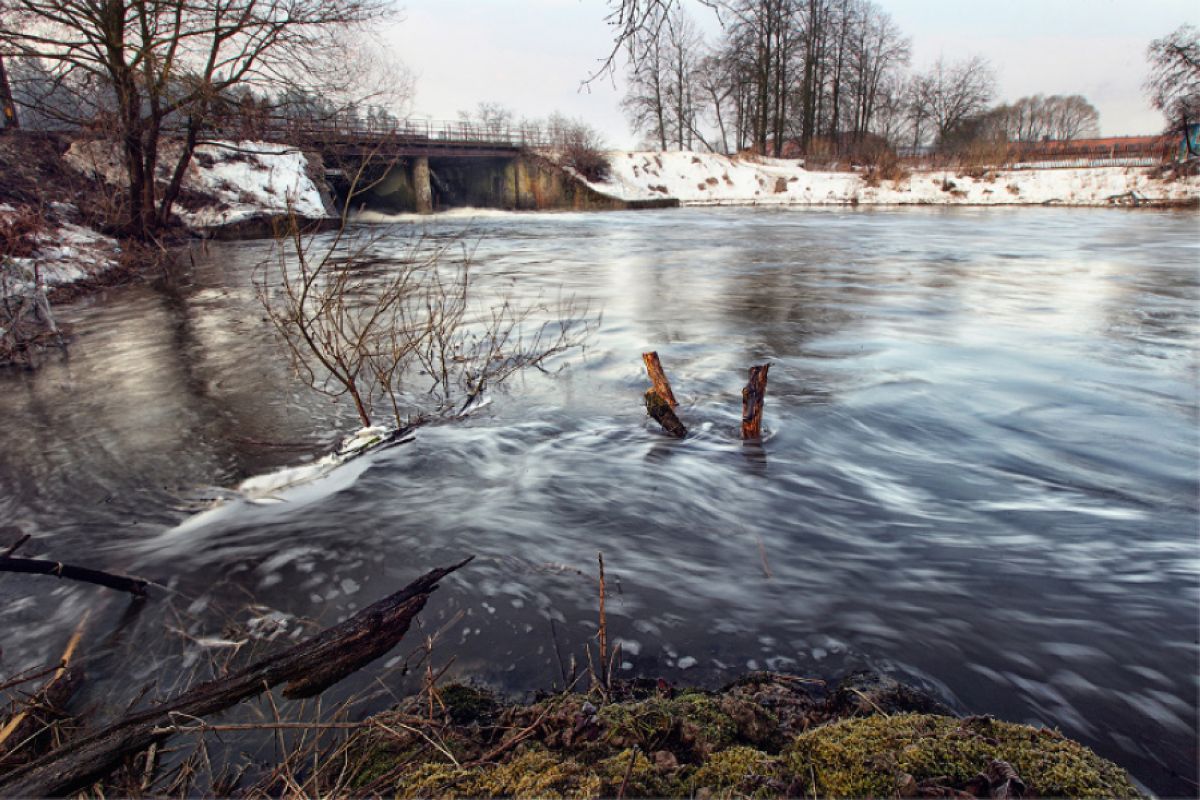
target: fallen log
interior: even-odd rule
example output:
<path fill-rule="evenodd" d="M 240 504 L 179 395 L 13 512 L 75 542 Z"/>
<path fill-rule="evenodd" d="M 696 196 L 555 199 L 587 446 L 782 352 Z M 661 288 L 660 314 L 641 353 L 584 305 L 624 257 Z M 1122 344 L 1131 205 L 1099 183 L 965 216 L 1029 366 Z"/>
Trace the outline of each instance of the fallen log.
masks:
<path fill-rule="evenodd" d="M 654 390 L 668 403 L 671 408 L 676 408 L 678 404 L 675 398 L 656 351 L 643 353 L 643 359 Z"/>
<path fill-rule="evenodd" d="M 145 597 L 148 581 L 141 579 L 133 578 L 50 560 L 18 558 L 0 556 L 0 572 L 50 575 L 95 584 L 130 593 L 139 597 Z"/>
<path fill-rule="evenodd" d="M 675 414 L 669 402 L 654 389 L 648 389 L 644 396 L 645 403 L 648 414 L 658 422 L 668 434 L 677 438 L 684 438 L 688 431 Z"/>
<path fill-rule="evenodd" d="M 74 740 L 0 779 L 0 797 L 40 797 L 65 795 L 87 788 L 119 766 L 125 758 L 163 741 L 178 730 L 177 722 L 194 723 L 196 719 L 223 710 L 284 682 L 283 696 L 290 698 L 312 697 L 390 650 L 399 642 L 442 578 L 470 562 L 469 558 L 457 564 L 430 571 L 401 590 L 374 603 L 348 619 L 296 645 L 227 676 L 195 686 L 162 705 L 132 714 L 93 734 Z"/>
<path fill-rule="evenodd" d="M 749 367 L 749 380 L 742 393 L 743 401 L 743 412 L 741 430 L 743 440 L 760 439 L 763 411 L 763 405 L 765 397 L 769 364 Z"/>

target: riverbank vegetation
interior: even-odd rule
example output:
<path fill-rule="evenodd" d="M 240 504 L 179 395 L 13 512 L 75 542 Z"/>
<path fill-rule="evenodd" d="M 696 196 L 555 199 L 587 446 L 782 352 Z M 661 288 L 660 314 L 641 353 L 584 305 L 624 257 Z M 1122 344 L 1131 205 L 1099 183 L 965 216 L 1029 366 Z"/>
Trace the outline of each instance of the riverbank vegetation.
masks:
<path fill-rule="evenodd" d="M 622 684 L 604 692 L 558 694 L 527 704 L 509 704 L 483 688 L 454 684 L 437 690 L 432 715 L 418 701 L 384 713 L 340 744 L 305 777 L 304 792 L 409 797 L 1024 797 L 1140 797 L 1124 771 L 1056 732 L 979 717 L 955 718 L 925 694 L 877 675 L 856 673 L 830 688 L 820 681 L 769 673 L 752 673 L 715 693 L 646 682 Z"/>
<path fill-rule="evenodd" d="M 326 711 L 303 703 L 280 710 L 282 699 L 312 698 L 390 651 L 405 635 L 444 578 L 471 559 L 427 574 L 341 623 L 268 655 L 239 655 L 240 645 L 211 664 L 212 677 L 138 711 L 96 726 L 66 707 L 84 676 L 77 664 L 86 661 L 86 616 L 72 636 L 59 664 L 6 679 L 0 689 L 42 684 L 0 719 L 0 796 L 185 796 L 522 797 L 1141 797 L 1125 771 L 1054 730 L 1007 723 L 983 716 L 961 718 L 928 693 L 877 673 L 857 672 L 833 684 L 799 675 L 751 672 L 718 691 L 675 687 L 661 680 L 616 680 L 605 666 L 606 631 L 602 598 L 597 660 L 589 646 L 586 671 L 561 664 L 564 688 L 526 703 L 510 702 L 483 687 L 439 680 L 452 661 L 435 668 L 434 646 L 459 616 L 429 635 L 402 661 L 425 674 L 421 690 L 383 713 L 354 718 L 355 698 Z M 274 738 L 273 758 L 248 757 L 221 745 L 221 739 L 257 734 Z M 266 692 L 268 714 L 259 721 L 221 721 L 215 715 Z M 214 639 L 209 646 L 225 647 L 235 642 Z M 284 686 L 277 702 L 271 687 Z"/>

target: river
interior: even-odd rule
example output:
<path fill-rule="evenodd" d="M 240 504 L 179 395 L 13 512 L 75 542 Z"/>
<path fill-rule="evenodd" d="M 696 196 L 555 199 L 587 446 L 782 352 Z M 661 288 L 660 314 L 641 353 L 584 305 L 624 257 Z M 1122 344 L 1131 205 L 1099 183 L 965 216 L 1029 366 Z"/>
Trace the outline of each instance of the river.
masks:
<path fill-rule="evenodd" d="M 357 426 L 351 408 L 312 393 L 293 376 L 255 298 L 251 273 L 271 248 L 264 242 L 213 243 L 176 277 L 109 291 L 61 312 L 80 336 L 38 371 L 0 373 L 0 540 L 35 534 L 27 553 L 141 574 L 166 585 L 140 608 L 105 590 L 10 574 L 0 579 L 0 675 L 55 657 L 83 612 L 91 609 L 87 703 L 112 714 L 149 685 L 164 693 L 252 618 L 276 609 L 295 635 L 304 619 L 327 624 L 398 588 L 423 570 L 474 554 L 477 560 L 442 586 L 424 615 L 427 634 L 448 621 L 433 658 L 450 671 L 515 694 L 562 684 L 562 672 L 596 632 L 596 553 L 607 564 L 609 638 L 622 642 L 619 673 L 715 687 L 752 668 L 828 677 L 869 666 L 928 687 L 957 709 L 1058 728 L 1121 764 L 1157 793 L 1194 795 L 1198 723 L 1200 242 L 1194 213 L 1046 208 L 928 209 L 683 209 L 653 212 L 451 215 L 423 223 L 430 236 L 464 235 L 476 245 L 477 292 L 526 300 L 566 292 L 604 312 L 585 353 L 511 381 L 469 420 L 419 429 L 413 442 L 382 452 L 295 502 L 228 506 L 223 516 L 184 535 L 167 532 L 242 478 L 318 455 Z M 658 350 L 693 435 L 670 441 L 644 416 L 642 351 Z M 771 365 L 764 442 L 746 446 L 736 437 L 747 366 Z M 398 693 L 416 685 L 395 656 L 356 679 L 359 689 L 376 676 Z M 416 223 L 373 226 L 398 253 Z"/>

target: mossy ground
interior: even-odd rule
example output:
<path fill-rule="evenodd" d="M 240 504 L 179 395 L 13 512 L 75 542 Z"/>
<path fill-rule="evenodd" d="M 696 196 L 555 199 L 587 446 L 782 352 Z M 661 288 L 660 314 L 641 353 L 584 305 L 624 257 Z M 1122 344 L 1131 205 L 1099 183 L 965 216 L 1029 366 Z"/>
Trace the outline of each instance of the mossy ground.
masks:
<path fill-rule="evenodd" d="M 1055 732 L 983 718 L 959 719 L 929 711 L 936 701 L 893 682 L 865 682 L 857 675 L 831 693 L 784 675 L 756 674 L 718 693 L 641 690 L 626 686 L 621 699 L 570 694 L 527 705 L 505 705 L 484 690 L 463 686 L 444 687 L 435 720 L 420 720 L 414 708 L 381 714 L 343 750 L 351 754 L 326 781 L 330 793 L 411 797 L 807 797 L 986 796 L 997 789 L 982 775 L 1000 761 L 1013 767 L 1026 796 L 1135 797 L 1140 795 L 1122 769 Z"/>

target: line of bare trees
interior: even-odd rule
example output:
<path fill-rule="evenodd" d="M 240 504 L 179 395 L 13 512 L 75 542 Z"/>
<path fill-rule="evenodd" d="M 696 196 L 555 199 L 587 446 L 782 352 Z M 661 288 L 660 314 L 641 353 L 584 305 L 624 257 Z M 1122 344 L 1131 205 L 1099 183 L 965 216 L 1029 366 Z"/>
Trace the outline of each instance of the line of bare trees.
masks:
<path fill-rule="evenodd" d="M 993 66 L 979 56 L 937 61 L 923 70 L 910 70 L 911 40 L 874 0 L 707 0 L 701 4 L 716 11 L 723 31 L 716 42 L 707 44 L 682 3 L 666 1 L 627 2 L 622 19 L 637 20 L 620 39 L 627 58 L 627 90 L 624 106 L 631 123 L 648 145 L 664 149 L 704 149 L 726 153 L 747 150 L 775 156 L 863 156 L 884 147 L 953 149 L 974 138 L 1014 141 L 1080 138 L 1098 133 L 1098 111 L 1081 96 L 1033 96 L 995 107 L 996 81 Z"/>

